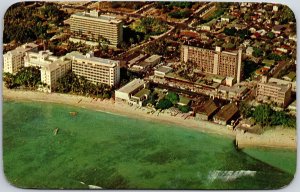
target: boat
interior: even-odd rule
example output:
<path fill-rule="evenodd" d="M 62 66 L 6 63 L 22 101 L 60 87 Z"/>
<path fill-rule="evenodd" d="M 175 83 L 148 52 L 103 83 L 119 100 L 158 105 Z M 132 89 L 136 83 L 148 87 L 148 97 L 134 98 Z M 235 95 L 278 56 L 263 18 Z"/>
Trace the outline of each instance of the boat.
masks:
<path fill-rule="evenodd" d="M 55 128 L 54 131 L 54 135 L 57 135 L 59 130 L 59 128 Z"/>
<path fill-rule="evenodd" d="M 70 112 L 68 113 L 72 116 L 75 116 L 79 113 L 77 112 Z"/>
<path fill-rule="evenodd" d="M 103 188 L 95 185 L 88 185 L 89 189 L 101 189 Z"/>

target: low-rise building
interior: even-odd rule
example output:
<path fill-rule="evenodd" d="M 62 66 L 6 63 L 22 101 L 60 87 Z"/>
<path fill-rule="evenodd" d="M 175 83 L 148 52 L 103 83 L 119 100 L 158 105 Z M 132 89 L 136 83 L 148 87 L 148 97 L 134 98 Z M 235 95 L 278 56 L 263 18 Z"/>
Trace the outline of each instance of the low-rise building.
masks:
<path fill-rule="evenodd" d="M 162 56 L 158 55 L 153 55 L 144 60 L 144 62 L 148 63 L 149 65 L 154 66 L 160 63 Z"/>
<path fill-rule="evenodd" d="M 270 77 L 269 82 L 274 83 L 281 85 L 291 85 L 291 90 L 295 92 L 296 92 L 296 83 L 297 85 L 296 81 L 288 81 L 280 79 L 275 78 L 271 78 Z"/>
<path fill-rule="evenodd" d="M 287 107 L 290 112 L 290 114 L 296 115 L 296 111 L 297 107 L 296 100 L 293 102 Z"/>
<path fill-rule="evenodd" d="M 270 66 L 274 66 L 275 62 L 275 60 L 271 60 L 265 59 L 262 61 L 262 65 L 263 63 L 265 67 L 270 68 L 272 67 Z"/>
<path fill-rule="evenodd" d="M 243 128 L 250 128 L 254 126 L 256 122 L 255 123 L 255 119 L 251 118 L 247 119 L 243 119 L 240 123 L 240 126 Z"/>
<path fill-rule="evenodd" d="M 154 73 L 155 77 L 162 78 L 164 78 L 166 74 L 167 74 L 173 71 L 173 68 L 166 66 L 162 66 L 160 67 L 154 71 Z"/>
<path fill-rule="evenodd" d="M 145 54 L 139 54 L 139 55 L 129 60 L 128 61 L 128 66 L 130 67 L 136 64 L 147 57 L 147 55 Z"/>
<path fill-rule="evenodd" d="M 194 108 L 195 118 L 197 120 L 208 120 L 210 119 L 215 115 L 219 108 L 212 98 L 211 100 L 210 100 L 199 106 L 197 106 Z"/>
<path fill-rule="evenodd" d="M 3 55 L 3 72 L 5 72 L 13 74 L 17 73 L 20 68 L 24 67 L 24 57 L 27 52 L 31 52 L 38 51 L 38 45 L 37 45 L 33 43 L 27 43 L 23 45 L 16 48 L 16 49 L 9 51 Z"/>
<path fill-rule="evenodd" d="M 288 74 L 284 76 L 283 77 L 284 80 L 292 82 L 296 77 L 296 73 L 292 71 L 293 72 L 291 72 Z"/>
<path fill-rule="evenodd" d="M 253 51 L 254 51 L 253 47 L 249 46 L 246 50 L 246 55 L 248 56 L 252 56 Z"/>
<path fill-rule="evenodd" d="M 215 19 L 212 20 L 206 23 L 199 26 L 200 28 L 200 30 L 207 31 L 211 31 L 212 30 L 212 26 L 214 26 L 216 24 L 217 20 Z"/>
<path fill-rule="evenodd" d="M 273 102 L 279 106 L 284 107 L 286 107 L 289 103 L 291 99 L 291 85 L 289 84 L 285 85 L 281 84 L 278 82 L 268 80 L 266 76 L 262 76 L 261 82 L 259 82 L 257 86 L 256 96 L 257 101 L 266 102 Z"/>
<path fill-rule="evenodd" d="M 239 111 L 237 105 L 234 103 L 229 103 L 221 108 L 219 112 L 213 117 L 214 122 L 219 124 L 224 125 L 231 124 L 231 120 L 235 119 L 239 114 Z"/>
<path fill-rule="evenodd" d="M 179 96 L 179 100 L 177 104 L 181 106 L 186 106 L 190 104 L 191 100 L 188 98 L 181 95 Z"/>
<path fill-rule="evenodd" d="M 135 104 L 139 106 L 142 106 L 144 101 L 147 100 L 151 92 L 149 89 L 145 88 L 142 89 L 135 94 L 131 96 L 130 102 L 129 103 Z"/>
<path fill-rule="evenodd" d="M 134 64 L 130 69 L 130 70 L 140 72 L 140 71 L 144 71 L 151 67 L 153 67 L 158 64 L 161 60 L 161 56 L 157 55 L 153 55 L 147 58 L 143 61 L 137 64 Z"/>
<path fill-rule="evenodd" d="M 133 80 L 119 89 L 115 91 L 115 100 L 118 102 L 122 102 L 131 103 L 132 97 L 132 96 L 136 96 L 133 99 L 133 101 L 137 101 L 140 102 L 144 95 L 146 94 L 146 96 L 148 92 L 146 91 L 139 93 L 140 90 L 146 89 L 147 85 L 147 84 L 144 80 L 140 79 L 135 79 Z M 145 94 L 143 93 L 145 92 Z"/>
<path fill-rule="evenodd" d="M 222 85 L 220 85 L 218 89 L 218 91 L 221 95 L 223 98 L 228 99 L 242 99 L 244 95 L 248 92 L 248 88 L 244 86 L 239 85 L 235 85 L 231 87 L 226 86 Z"/>
<path fill-rule="evenodd" d="M 248 118 L 250 119 L 242 119 L 239 125 L 238 129 L 244 132 L 245 134 L 245 132 L 254 133 L 258 134 L 259 132 L 260 127 L 255 125 L 257 124 L 256 123 L 254 119 L 252 118 Z"/>

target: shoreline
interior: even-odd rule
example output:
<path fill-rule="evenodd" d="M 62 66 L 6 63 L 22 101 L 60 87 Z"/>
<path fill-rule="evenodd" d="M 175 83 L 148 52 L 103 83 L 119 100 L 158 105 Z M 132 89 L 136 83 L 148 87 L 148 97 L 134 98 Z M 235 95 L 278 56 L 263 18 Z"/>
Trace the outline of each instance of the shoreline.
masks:
<path fill-rule="evenodd" d="M 274 129 L 265 131 L 263 134 L 259 135 L 254 134 L 250 133 L 242 133 L 241 131 L 237 131 L 236 138 L 236 145 L 239 149 L 250 148 L 259 148 L 264 149 L 268 148 L 281 149 L 288 149 L 296 151 L 297 149 L 297 145 L 296 130 L 291 129 L 275 128 Z"/>
<path fill-rule="evenodd" d="M 289 131 L 287 135 L 282 133 L 287 131 L 284 129 L 276 130 L 272 130 L 272 134 L 267 133 L 267 134 L 258 135 L 247 133 L 242 133 L 237 131 L 229 130 L 226 126 L 207 121 L 202 121 L 188 118 L 184 119 L 181 115 L 171 116 L 170 114 L 164 113 L 157 114 L 157 111 L 153 114 L 147 114 L 147 108 L 138 109 L 140 108 L 130 106 L 124 103 L 115 103 L 113 99 L 108 100 L 94 99 L 91 97 L 67 94 L 55 93 L 46 93 L 37 91 L 13 90 L 8 89 L 3 86 L 3 100 L 9 100 L 32 101 L 52 103 L 74 106 L 91 110 L 129 117 L 130 118 L 139 119 L 147 121 L 154 121 L 159 123 L 172 124 L 188 129 L 210 134 L 218 135 L 238 141 L 239 146 L 242 148 L 249 147 L 286 149 L 284 148 L 297 149 L 296 138 L 296 130 L 288 129 Z"/>

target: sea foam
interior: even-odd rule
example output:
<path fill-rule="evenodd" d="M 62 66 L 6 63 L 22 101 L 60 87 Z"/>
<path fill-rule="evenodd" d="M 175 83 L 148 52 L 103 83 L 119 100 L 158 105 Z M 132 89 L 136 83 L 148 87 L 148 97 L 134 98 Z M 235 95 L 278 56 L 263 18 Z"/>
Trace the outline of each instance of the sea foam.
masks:
<path fill-rule="evenodd" d="M 217 170 L 213 171 L 210 171 L 208 176 L 208 180 L 211 182 L 213 182 L 215 180 L 220 180 L 225 182 L 229 181 L 233 181 L 237 179 L 238 178 L 248 176 L 254 177 L 256 173 L 256 171 L 245 170 L 233 171 L 226 171 Z"/>

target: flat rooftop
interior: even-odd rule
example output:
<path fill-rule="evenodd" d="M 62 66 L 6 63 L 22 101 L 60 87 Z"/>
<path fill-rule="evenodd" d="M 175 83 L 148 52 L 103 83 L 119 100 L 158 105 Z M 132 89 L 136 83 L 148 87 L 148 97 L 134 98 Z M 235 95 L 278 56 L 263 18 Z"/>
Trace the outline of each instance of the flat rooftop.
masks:
<path fill-rule="evenodd" d="M 160 67 L 156 70 L 154 71 L 165 73 L 171 72 L 173 69 L 173 68 L 166 66 L 162 66 Z"/>
<path fill-rule="evenodd" d="M 223 91 L 238 93 L 236 94 L 242 93 L 247 90 L 247 87 L 238 85 L 235 85 L 231 87 L 226 86 L 222 85 L 220 85 L 218 89 L 221 90 L 225 90 Z"/>
<path fill-rule="evenodd" d="M 24 44 L 18 47 L 13 50 L 7 52 L 7 53 L 14 54 L 23 53 L 27 51 L 29 51 L 33 49 L 38 47 L 38 45 L 34 43 L 28 43 Z"/>
<path fill-rule="evenodd" d="M 126 93 L 128 94 L 137 89 L 145 84 L 145 81 L 141 79 L 135 79 L 133 80 L 124 86 L 122 87 L 118 90 L 117 91 L 121 92 Z"/>
<path fill-rule="evenodd" d="M 98 57 L 95 57 L 91 54 L 90 56 L 89 54 L 85 55 L 79 52 L 75 51 L 72 52 L 67 54 L 66 56 L 67 58 L 76 59 L 84 60 L 93 62 L 93 64 L 97 63 L 103 65 L 103 64 L 108 66 L 111 67 L 115 65 L 119 65 L 119 61 L 108 59 L 106 59 Z"/>
<path fill-rule="evenodd" d="M 264 84 L 274 87 L 278 88 L 279 90 L 284 92 L 288 91 L 289 88 L 288 85 L 285 85 L 279 84 L 275 82 L 270 82 L 266 83 L 261 83 Z"/>
<path fill-rule="evenodd" d="M 279 79 L 275 78 L 270 78 L 267 83 L 264 83 L 260 82 L 260 84 L 264 84 L 268 85 L 273 86 L 280 89 L 280 91 L 284 91 L 284 92 L 288 90 L 290 88 L 287 86 L 292 85 L 290 86 L 295 86 L 296 84 L 296 82 L 292 82 Z"/>
<path fill-rule="evenodd" d="M 179 97 L 179 101 L 178 104 L 184 105 L 188 105 L 189 104 L 191 100 L 188 98 L 180 95 Z"/>
<path fill-rule="evenodd" d="M 271 60 L 265 59 L 261 62 L 264 64 L 268 66 L 271 66 L 275 64 L 275 60 Z"/>
<path fill-rule="evenodd" d="M 59 68 L 63 65 L 71 62 L 70 61 L 70 60 L 62 58 L 63 59 L 59 59 L 53 62 L 54 63 L 45 64 L 42 69 L 43 71 L 43 69 L 51 71 L 53 71 Z"/>
<path fill-rule="evenodd" d="M 223 51 L 223 48 L 219 51 L 214 50 L 210 48 L 206 45 L 205 44 L 201 44 L 196 46 L 194 45 L 189 45 L 185 44 L 181 46 L 186 47 L 194 49 L 198 49 L 212 52 L 213 53 L 221 53 L 223 55 L 228 55 L 237 56 L 238 54 L 238 50 L 237 50 L 229 51 L 231 52 L 225 50 L 225 48 Z"/>
<path fill-rule="evenodd" d="M 92 11 L 88 12 L 81 12 L 75 13 L 71 16 L 87 18 L 91 18 L 99 21 L 111 23 L 120 23 L 123 21 L 121 20 L 116 18 L 116 16 L 112 16 L 100 14 L 100 12 L 96 11 Z"/>
<path fill-rule="evenodd" d="M 153 55 L 144 60 L 144 62 L 153 62 L 161 58 L 161 56 L 159 55 Z"/>
<path fill-rule="evenodd" d="M 148 95 L 152 92 L 148 89 L 145 89 L 145 88 L 139 91 L 139 92 L 134 95 L 134 97 L 140 98 L 144 96 L 144 95 Z"/>

